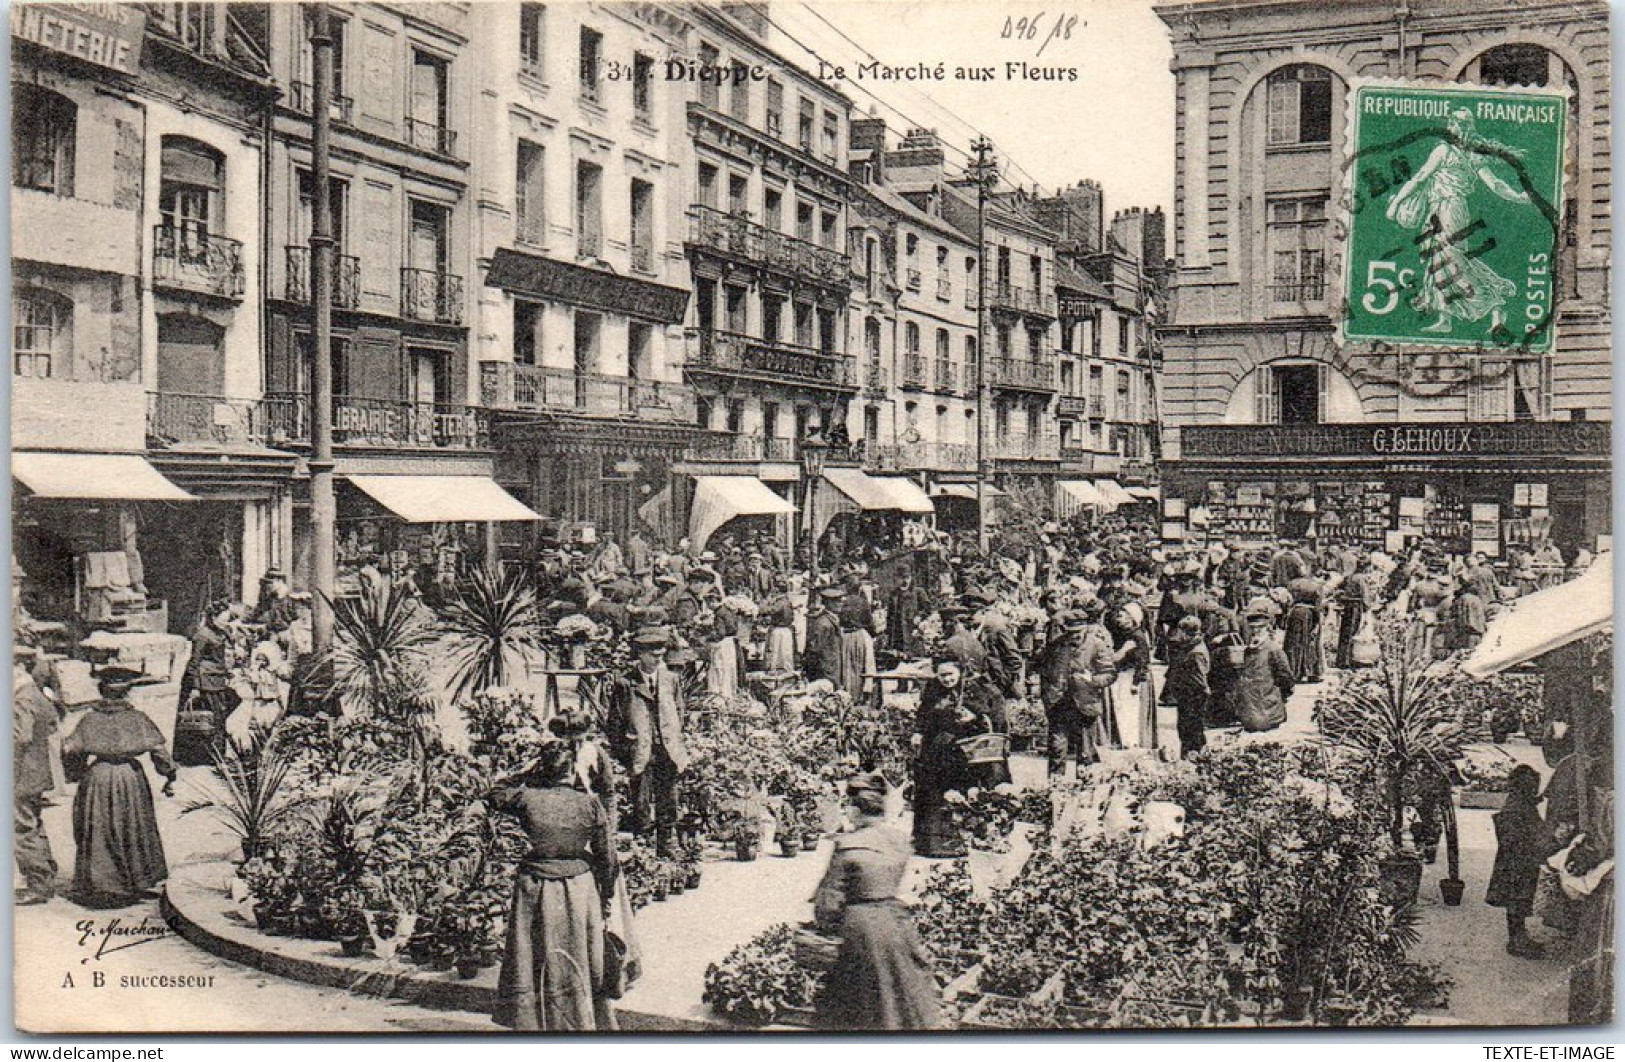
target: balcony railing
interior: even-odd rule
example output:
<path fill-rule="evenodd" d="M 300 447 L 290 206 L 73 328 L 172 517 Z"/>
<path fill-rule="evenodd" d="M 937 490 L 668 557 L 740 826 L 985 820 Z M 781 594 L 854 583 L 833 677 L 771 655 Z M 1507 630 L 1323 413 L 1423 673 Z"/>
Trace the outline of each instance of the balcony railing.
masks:
<path fill-rule="evenodd" d="M 267 403 L 256 399 L 231 399 L 210 395 L 148 392 L 146 435 L 150 446 L 161 447 L 180 443 L 241 444 L 271 442 L 273 414 Z"/>
<path fill-rule="evenodd" d="M 769 229 L 743 218 L 711 207 L 696 205 L 689 210 L 688 244 L 719 254 L 767 267 L 783 273 L 824 283 L 845 285 L 850 283 L 850 260 L 848 256 L 810 242 Z"/>
<path fill-rule="evenodd" d="M 463 320 L 463 277 L 424 269 L 402 268 L 402 315 L 410 319 L 460 325 Z"/>
<path fill-rule="evenodd" d="M 1294 280 L 1274 283 L 1269 286 L 1271 302 L 1295 304 L 1324 302 L 1326 291 L 1324 275 L 1312 275 Z"/>
<path fill-rule="evenodd" d="M 240 300 L 245 284 L 241 242 L 203 232 L 160 225 L 154 229 L 153 273 L 155 285 L 215 295 Z"/>
<path fill-rule="evenodd" d="M 964 307 L 967 309 L 975 309 L 978 307 L 977 296 L 977 292 L 972 284 L 968 283 L 964 293 Z"/>
<path fill-rule="evenodd" d="M 1094 420 L 1103 420 L 1105 416 L 1105 406 L 1103 396 L 1097 394 L 1089 395 L 1087 411 L 1089 419 Z"/>
<path fill-rule="evenodd" d="M 989 306 L 1025 314 L 1047 317 L 1053 317 L 1057 314 L 1054 293 L 1026 289 L 1006 284 L 994 283 L 989 294 Z"/>
<path fill-rule="evenodd" d="M 921 270 L 910 268 L 906 270 L 906 284 L 907 290 L 914 292 L 919 292 L 922 287 L 922 279 Z"/>
<path fill-rule="evenodd" d="M 865 467 L 871 471 L 974 471 L 976 464 L 974 443 L 919 442 L 884 444 L 869 447 L 865 455 Z"/>
<path fill-rule="evenodd" d="M 926 361 L 918 351 L 905 353 L 900 383 L 901 388 L 909 390 L 916 390 L 923 389 L 927 382 Z"/>
<path fill-rule="evenodd" d="M 1024 460 L 1055 461 L 1060 459 L 1059 437 L 1053 436 L 1027 437 L 1009 438 L 991 441 L 991 456 L 996 459 L 1005 460 Z"/>
<path fill-rule="evenodd" d="M 553 410 L 609 417 L 634 416 L 641 420 L 669 422 L 693 422 L 695 410 L 692 390 L 679 383 L 643 380 L 622 376 L 577 373 L 571 370 L 493 361 L 481 362 L 481 404 L 489 408 L 527 410 Z"/>
<path fill-rule="evenodd" d="M 770 437 L 733 432 L 710 432 L 690 446 L 687 455 L 698 460 L 794 462 L 798 460 L 796 440 L 788 438 Z"/>
<path fill-rule="evenodd" d="M 359 304 L 359 257 L 350 255 L 334 254 L 332 269 L 332 306 L 338 309 L 355 309 Z M 285 263 L 286 269 L 285 296 L 288 301 L 309 303 L 313 294 L 311 283 L 311 256 L 309 247 L 285 246 Z"/>
<path fill-rule="evenodd" d="M 314 107 L 314 89 L 310 83 L 296 82 L 291 85 L 289 103 L 293 110 L 306 115 L 312 115 Z M 330 100 L 330 112 L 332 121 L 343 124 L 352 124 L 353 101 L 351 97 L 335 94 Z"/>
<path fill-rule="evenodd" d="M 856 370 L 853 358 L 785 342 L 773 342 L 732 332 L 691 328 L 687 333 L 686 371 L 718 371 L 842 388 L 855 388 Z"/>
<path fill-rule="evenodd" d="M 408 116 L 404 120 L 407 143 L 419 149 L 450 157 L 455 155 L 457 133 L 437 123 Z"/>
<path fill-rule="evenodd" d="M 992 386 L 999 388 L 1050 391 L 1055 391 L 1055 364 L 1048 362 L 1038 362 L 1013 359 L 993 359 L 989 364 Z"/>
<path fill-rule="evenodd" d="M 935 390 L 941 393 L 948 394 L 956 393 L 958 389 L 958 380 L 954 365 L 950 360 L 938 358 L 935 363 L 934 372 Z"/>
<path fill-rule="evenodd" d="M 1086 415 L 1088 411 L 1088 399 L 1083 396 L 1062 394 L 1057 399 L 1057 415 L 1065 417 L 1077 417 Z"/>
<path fill-rule="evenodd" d="M 946 277 L 938 277 L 936 284 L 936 293 L 939 300 L 944 302 L 951 301 L 952 295 L 952 290 L 951 281 Z"/>
<path fill-rule="evenodd" d="M 336 446 L 391 449 L 396 448 L 469 450 L 490 448 L 489 413 L 478 407 L 433 403 L 419 403 L 335 395 L 332 408 L 333 441 Z M 303 447 L 310 436 L 308 394 L 268 394 L 263 403 L 268 443 Z"/>
<path fill-rule="evenodd" d="M 863 367 L 862 388 L 867 397 L 884 398 L 889 390 L 889 375 L 884 367 L 877 363 L 872 363 Z"/>

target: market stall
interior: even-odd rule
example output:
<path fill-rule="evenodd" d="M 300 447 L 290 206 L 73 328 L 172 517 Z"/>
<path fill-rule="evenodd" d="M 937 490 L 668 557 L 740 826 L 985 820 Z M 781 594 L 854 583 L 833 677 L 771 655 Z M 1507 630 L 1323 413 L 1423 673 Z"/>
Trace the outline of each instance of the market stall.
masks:
<path fill-rule="evenodd" d="M 760 480 L 751 476 L 697 476 L 689 516 L 689 537 L 694 549 L 702 550 L 714 534 L 730 521 L 744 517 L 772 517 L 796 513 L 796 508 L 793 504 L 776 493 Z"/>

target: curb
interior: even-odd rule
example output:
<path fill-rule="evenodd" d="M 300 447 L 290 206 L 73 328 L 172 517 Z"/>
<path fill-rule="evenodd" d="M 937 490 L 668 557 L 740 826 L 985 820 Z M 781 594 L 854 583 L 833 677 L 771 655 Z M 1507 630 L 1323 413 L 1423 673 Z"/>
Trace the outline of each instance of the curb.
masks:
<path fill-rule="evenodd" d="M 267 936 L 227 915 L 235 905 L 208 881 L 217 875 L 221 880 L 231 875 L 231 863 L 219 862 L 176 868 L 162 891 L 160 906 L 165 921 L 180 937 L 210 954 L 293 981 L 378 997 L 391 998 L 421 1006 L 486 1015 L 492 1014 L 496 1001 L 496 969 L 486 969 L 474 980 L 460 980 L 454 972 L 435 973 L 370 957 L 347 958 L 331 942 Z M 615 1014 L 622 1032 L 689 1032 L 728 1033 L 746 1031 L 727 1024 L 615 1008 Z M 509 1031 L 492 1023 L 490 1031 L 497 1034 Z"/>

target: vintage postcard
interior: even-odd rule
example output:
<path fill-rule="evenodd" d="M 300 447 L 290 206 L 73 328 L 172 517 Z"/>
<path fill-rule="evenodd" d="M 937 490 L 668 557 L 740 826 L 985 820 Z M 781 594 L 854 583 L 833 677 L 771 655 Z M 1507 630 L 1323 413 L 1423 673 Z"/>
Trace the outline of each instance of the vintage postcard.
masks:
<path fill-rule="evenodd" d="M 1602 0 L 1226 0 L 562 2 L 492 3 L 13 3 L 10 9 L 15 1024 L 23 1034 L 979 1031 L 1591 1025 L 1613 1020 L 1610 11 Z"/>

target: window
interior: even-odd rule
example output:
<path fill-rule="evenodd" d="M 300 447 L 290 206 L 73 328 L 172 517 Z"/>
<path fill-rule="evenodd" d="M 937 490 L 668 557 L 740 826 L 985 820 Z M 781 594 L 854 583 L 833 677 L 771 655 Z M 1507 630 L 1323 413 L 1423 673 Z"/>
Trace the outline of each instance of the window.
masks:
<path fill-rule="evenodd" d="M 1029 277 L 1031 289 L 1035 297 L 1041 297 L 1044 291 L 1043 258 L 1038 255 L 1031 255 L 1029 262 Z"/>
<path fill-rule="evenodd" d="M 762 296 L 762 338 L 769 343 L 779 343 L 782 337 L 782 323 L 784 300 L 782 296 L 765 292 Z"/>
<path fill-rule="evenodd" d="M 700 104 L 714 110 L 718 108 L 720 88 L 715 77 L 701 78 L 699 90 Z M 720 56 L 717 48 L 708 44 L 701 44 L 698 50 L 699 63 L 704 70 L 714 68 L 719 64 Z"/>
<path fill-rule="evenodd" d="M 872 298 L 875 294 L 877 276 L 876 271 L 878 243 L 874 238 L 867 238 L 864 242 L 864 274 L 866 295 Z"/>
<path fill-rule="evenodd" d="M 1041 409 L 1035 405 L 1029 405 L 1026 409 L 1026 434 L 1028 439 L 1038 439 L 1041 434 Z"/>
<path fill-rule="evenodd" d="M 1325 422 L 1327 379 L 1326 365 L 1312 364 L 1267 365 L 1256 373 L 1256 421 L 1263 424 L 1315 424 Z"/>
<path fill-rule="evenodd" d="M 771 78 L 767 81 L 765 130 L 774 138 L 782 138 L 784 95 L 783 83 Z"/>
<path fill-rule="evenodd" d="M 718 168 L 711 164 L 701 162 L 698 167 L 698 200 L 701 205 L 716 210 L 718 203 Z"/>
<path fill-rule="evenodd" d="M 980 386 L 977 349 L 975 336 L 967 336 L 964 343 L 965 375 L 965 390 L 974 390 Z"/>
<path fill-rule="evenodd" d="M 701 395 L 696 395 L 695 401 L 696 415 L 696 423 L 699 428 L 706 430 L 711 430 L 713 419 L 714 400 L 711 396 Z"/>
<path fill-rule="evenodd" d="M 998 288 L 1001 292 L 1008 291 L 1011 285 L 1011 253 L 1008 246 L 1000 246 L 997 251 L 996 268 L 996 275 Z"/>
<path fill-rule="evenodd" d="M 1130 346 L 1131 320 L 1126 316 L 1119 316 L 1118 321 L 1118 351 L 1122 354 L 1128 354 Z"/>
<path fill-rule="evenodd" d="M 951 297 L 951 281 L 948 248 L 939 246 L 936 252 L 936 262 L 938 297 L 945 300 Z"/>
<path fill-rule="evenodd" d="M 542 146 L 526 140 L 518 140 L 516 155 L 516 183 L 515 187 L 516 241 L 542 247 L 546 242 L 545 200 L 545 152 Z"/>
<path fill-rule="evenodd" d="M 513 355 L 515 364 L 531 366 L 538 364 L 538 353 L 541 348 L 541 332 L 544 316 L 542 304 L 515 299 L 513 311 L 514 348 Z"/>
<path fill-rule="evenodd" d="M 436 274 L 447 273 L 446 266 L 449 260 L 449 209 L 442 205 L 413 199 L 410 206 L 411 224 L 408 264 L 414 270 Z"/>
<path fill-rule="evenodd" d="M 225 170 L 224 157 L 206 145 L 181 137 L 164 137 L 161 150 L 160 212 L 166 240 L 177 241 L 180 255 L 206 257 L 209 238 L 214 231 L 217 219 L 223 217 L 224 176 Z"/>
<path fill-rule="evenodd" d="M 818 347 L 821 353 L 828 355 L 836 354 L 839 341 L 837 331 L 837 316 L 833 309 L 820 307 L 817 311 L 818 337 Z"/>
<path fill-rule="evenodd" d="M 796 230 L 796 236 L 805 242 L 810 243 L 814 240 L 814 211 L 812 205 L 803 201 L 798 201 L 797 205 Z"/>
<path fill-rule="evenodd" d="M 941 372 L 946 372 L 945 368 L 950 358 L 950 337 L 946 329 L 938 328 L 935 335 L 935 356 Z"/>
<path fill-rule="evenodd" d="M 1074 396 L 1078 394 L 1077 388 L 1076 367 L 1074 363 L 1067 361 L 1060 364 L 1060 390 L 1063 395 Z"/>
<path fill-rule="evenodd" d="M 912 358 L 918 357 L 920 353 L 921 340 L 919 326 L 912 321 L 905 324 L 905 346 L 907 354 Z"/>
<path fill-rule="evenodd" d="M 1490 85 L 1546 87 L 1550 79 L 1551 53 L 1539 45 L 1527 44 L 1511 44 L 1494 47 L 1484 53 L 1479 60 L 1479 82 Z"/>
<path fill-rule="evenodd" d="M 66 298 L 48 290 L 32 288 L 16 288 L 13 295 L 14 374 L 21 377 L 48 378 L 58 374 L 69 375 L 72 344 L 73 304 Z"/>
<path fill-rule="evenodd" d="M 635 380 L 644 380 L 652 377 L 650 355 L 652 340 L 652 329 L 650 325 L 634 321 L 628 324 L 627 378 Z"/>
<path fill-rule="evenodd" d="M 839 238 L 837 232 L 837 215 L 830 212 L 822 212 L 820 219 L 820 231 L 821 241 L 824 246 L 833 249 L 839 249 Z"/>
<path fill-rule="evenodd" d="M 27 85 L 13 85 L 13 186 L 65 196 L 73 196 L 77 108 L 70 100 L 53 92 Z"/>
<path fill-rule="evenodd" d="M 520 3 L 519 47 L 521 71 L 537 78 L 543 77 L 544 36 L 545 5 L 538 3 Z"/>
<path fill-rule="evenodd" d="M 653 103 L 653 80 L 654 60 L 646 54 L 638 53 L 634 56 L 632 76 L 633 84 L 633 101 L 635 115 L 647 122 L 652 119 Z"/>
<path fill-rule="evenodd" d="M 795 343 L 806 348 L 811 348 L 815 341 L 813 305 L 808 302 L 795 302 L 794 310 Z"/>
<path fill-rule="evenodd" d="M 737 174 L 729 174 L 729 212 L 737 217 L 747 217 L 749 213 L 748 202 L 748 178 Z"/>
<path fill-rule="evenodd" d="M 579 76 L 580 94 L 582 99 L 593 102 L 599 102 L 599 70 L 603 38 L 601 33 L 584 26 L 580 29 L 579 56 Z"/>
<path fill-rule="evenodd" d="M 574 316 L 573 371 L 578 378 L 597 374 L 599 367 L 599 348 L 601 327 L 601 317 L 595 313 L 577 311 Z"/>
<path fill-rule="evenodd" d="M 996 344 L 997 357 L 1002 361 L 1008 361 L 1012 355 L 1011 328 L 1007 325 L 1000 324 L 996 330 Z"/>
<path fill-rule="evenodd" d="M 822 136 L 822 153 L 825 160 L 832 163 L 837 162 L 840 136 L 840 120 L 837 113 L 825 110 L 823 117 Z"/>
<path fill-rule="evenodd" d="M 1267 245 L 1270 256 L 1271 280 L 1271 304 L 1299 307 L 1324 301 L 1325 295 L 1325 254 L 1327 201 L 1323 199 L 1273 200 L 1268 203 Z"/>
<path fill-rule="evenodd" d="M 778 437 L 779 404 L 775 402 L 764 401 L 762 405 L 762 433 L 765 438 L 773 439 Z"/>
<path fill-rule="evenodd" d="M 878 368 L 881 361 L 881 328 L 880 323 L 875 317 L 868 317 L 865 321 L 865 351 L 867 363 L 872 367 Z"/>
<path fill-rule="evenodd" d="M 192 50 L 212 55 L 219 51 L 217 39 L 219 28 L 215 3 L 184 2 L 152 5 L 156 11 L 158 23 Z"/>
<path fill-rule="evenodd" d="M 654 223 L 654 186 L 649 182 L 633 179 L 630 186 L 631 229 L 630 234 L 631 265 L 634 270 L 648 272 L 653 271 Z"/>
<path fill-rule="evenodd" d="M 995 437 L 1000 440 L 1008 439 L 1010 426 L 1009 406 L 1001 401 L 995 408 Z"/>
<path fill-rule="evenodd" d="M 592 163 L 578 160 L 576 180 L 575 215 L 578 257 L 601 257 L 603 232 L 602 201 L 602 168 Z"/>
<path fill-rule="evenodd" d="M 348 20 L 333 14 L 329 19 L 332 65 L 333 121 L 349 122 L 349 100 L 345 95 L 345 57 Z M 298 56 L 297 81 L 293 88 L 292 105 L 303 113 L 311 113 L 313 101 L 314 67 L 314 50 L 310 40 L 314 26 L 307 13 L 298 36 Z"/>
<path fill-rule="evenodd" d="M 1043 351 L 1045 340 L 1047 335 L 1046 331 L 1038 329 L 1028 329 L 1028 359 L 1036 365 L 1043 360 Z"/>
<path fill-rule="evenodd" d="M 743 431 L 744 413 L 744 401 L 740 399 L 729 399 L 727 407 L 726 430 L 731 433 L 739 433 Z"/>
<path fill-rule="evenodd" d="M 750 88 L 749 67 L 743 61 L 734 60 L 731 65 L 730 78 L 731 88 L 729 104 L 729 111 L 732 116 L 742 121 L 748 121 L 750 112 Z"/>
<path fill-rule="evenodd" d="M 813 151 L 814 125 L 815 120 L 816 106 L 813 101 L 804 98 L 799 100 L 798 127 L 798 136 L 797 141 L 799 148 L 810 155 Z"/>
<path fill-rule="evenodd" d="M 415 147 L 440 153 L 450 153 L 451 143 L 447 127 L 449 65 L 446 60 L 436 55 L 414 49 L 411 88 L 410 110 L 407 120 L 408 141 Z"/>
<path fill-rule="evenodd" d="M 745 287 L 730 284 L 724 286 L 725 312 L 725 323 L 727 330 L 737 334 L 745 334 L 748 328 L 747 307 L 748 292 Z"/>
<path fill-rule="evenodd" d="M 215 396 L 223 394 L 223 329 L 203 317 L 190 314 L 165 314 L 158 318 L 157 378 L 155 390 L 165 393 Z"/>
<path fill-rule="evenodd" d="M 771 231 L 779 231 L 782 224 L 782 211 L 783 195 L 782 190 L 765 186 L 763 194 L 763 225 Z"/>
<path fill-rule="evenodd" d="M 1329 143 L 1331 130 L 1332 92 L 1330 73 L 1322 67 L 1298 64 L 1270 74 L 1267 85 L 1267 141 L 1270 146 Z"/>
<path fill-rule="evenodd" d="M 1131 376 L 1127 370 L 1119 370 L 1117 374 L 1116 387 L 1116 402 L 1114 410 L 1114 419 L 1121 421 L 1131 420 L 1132 416 Z"/>

